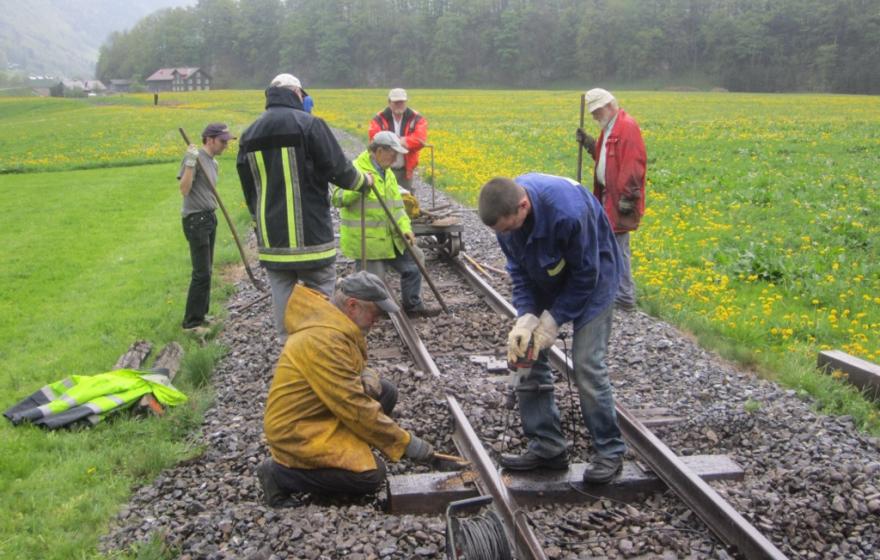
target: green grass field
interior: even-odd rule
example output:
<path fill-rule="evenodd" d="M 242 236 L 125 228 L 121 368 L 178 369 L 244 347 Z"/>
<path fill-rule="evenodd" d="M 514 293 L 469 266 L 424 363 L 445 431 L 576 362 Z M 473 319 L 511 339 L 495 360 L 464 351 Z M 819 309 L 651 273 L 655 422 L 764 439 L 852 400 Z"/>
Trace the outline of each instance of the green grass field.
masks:
<path fill-rule="evenodd" d="M 181 335 L 179 327 L 189 274 L 188 248 L 180 230 L 176 175 L 182 144 L 176 127 L 183 125 L 194 139 L 207 121 L 224 121 L 239 132 L 262 111 L 262 93 L 256 90 L 162 94 L 157 108 L 149 95 L 80 99 L 0 98 L 0 123 L 9 133 L 0 138 L 0 200 L 7 210 L 0 245 L 0 385 L 4 409 L 43 385 L 72 373 L 85 374 L 106 371 L 135 338 L 148 338 L 157 346 L 171 340 L 183 340 L 189 353 L 179 386 L 193 397 L 190 404 L 161 419 L 139 420 L 120 418 L 85 432 L 50 432 L 3 423 L 0 456 L 0 558 L 82 558 L 96 556 L 97 539 L 133 484 L 147 480 L 162 468 L 194 452 L 186 435 L 196 428 L 212 394 L 198 383 L 223 350 L 212 345 L 202 349 Z M 827 412 L 851 414 L 863 429 L 880 435 L 878 407 L 838 381 L 812 371 L 818 349 L 836 347 L 875 362 L 880 360 L 880 197 L 880 98 L 858 96 L 619 92 L 620 101 L 643 128 L 649 156 L 648 214 L 633 239 L 635 273 L 642 307 L 695 333 L 707 345 L 818 400 Z M 429 139 L 435 145 L 436 185 L 471 204 L 483 182 L 493 175 L 513 175 L 534 170 L 574 177 L 577 157 L 572 134 L 577 125 L 579 92 L 412 90 L 410 103 L 429 118 Z M 384 90 L 313 90 L 317 115 L 365 140 L 369 118 L 386 103 Z M 234 171 L 235 145 L 221 160 L 220 192 L 243 226 L 246 215 Z M 224 224 L 220 225 L 217 254 L 219 263 L 234 264 L 239 257 Z M 217 281 L 215 303 L 231 290 Z"/>

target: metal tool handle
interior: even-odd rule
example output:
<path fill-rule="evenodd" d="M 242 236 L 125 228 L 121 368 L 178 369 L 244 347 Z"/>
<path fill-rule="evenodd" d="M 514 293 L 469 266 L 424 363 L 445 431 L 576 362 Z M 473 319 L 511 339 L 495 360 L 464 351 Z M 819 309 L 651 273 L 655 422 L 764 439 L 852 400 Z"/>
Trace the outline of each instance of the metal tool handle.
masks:
<path fill-rule="evenodd" d="M 372 190 L 397 234 L 403 239 L 406 248 L 417 265 L 421 273 L 427 282 L 442 308 L 445 313 L 449 314 L 449 310 L 441 296 L 432 279 L 429 275 L 423 263 L 421 263 L 414 253 L 410 245 L 379 192 L 373 183 L 370 187 Z"/>
<path fill-rule="evenodd" d="M 577 181 L 581 185 L 582 178 L 583 156 L 583 152 L 584 148 L 582 143 L 579 140 L 578 147 Z M 583 129 L 584 125 L 585 111 L 585 94 L 581 94 L 580 103 L 580 124 L 579 128 Z"/>

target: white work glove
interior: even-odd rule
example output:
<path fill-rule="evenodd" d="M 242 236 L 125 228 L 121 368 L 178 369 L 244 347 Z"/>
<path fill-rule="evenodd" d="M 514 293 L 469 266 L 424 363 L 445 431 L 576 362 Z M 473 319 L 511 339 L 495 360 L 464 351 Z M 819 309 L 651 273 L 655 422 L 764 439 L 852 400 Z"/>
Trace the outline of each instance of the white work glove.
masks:
<path fill-rule="evenodd" d="M 550 348 L 554 344 L 558 334 L 558 325 L 550 312 L 545 310 L 540 317 L 540 323 L 534 331 L 533 336 L 534 344 L 536 352 Z"/>
<path fill-rule="evenodd" d="M 198 159 L 199 154 L 199 150 L 196 146 L 191 144 L 187 149 L 185 153 L 184 159 L 184 163 L 185 167 L 192 168 L 196 166 Z"/>
<path fill-rule="evenodd" d="M 418 462 L 428 463 L 433 459 L 434 453 L 434 449 L 432 445 L 411 433 L 411 439 L 404 452 L 404 456 Z"/>
<path fill-rule="evenodd" d="M 540 322 L 539 318 L 531 313 L 527 313 L 519 317 L 510 332 L 508 338 L 508 363 L 515 363 L 519 357 L 525 357 L 534 330 L 539 326 Z"/>

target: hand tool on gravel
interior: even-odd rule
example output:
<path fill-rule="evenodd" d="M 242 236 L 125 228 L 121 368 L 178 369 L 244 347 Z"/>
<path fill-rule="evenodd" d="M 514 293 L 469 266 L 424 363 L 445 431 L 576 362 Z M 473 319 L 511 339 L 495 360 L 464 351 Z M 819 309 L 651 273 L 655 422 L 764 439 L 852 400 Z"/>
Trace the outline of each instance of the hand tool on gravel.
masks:
<path fill-rule="evenodd" d="M 255 277 L 248 263 L 247 258 L 232 220 L 227 210 L 220 197 L 215 185 L 202 165 L 200 158 L 197 158 L 197 164 L 208 181 L 209 187 L 219 206 L 226 220 L 238 249 L 247 274 L 253 285 L 256 289 L 262 292 L 267 291 Z M 186 145 L 189 146 L 191 143 L 184 129 L 180 126 L 179 131 Z"/>
<path fill-rule="evenodd" d="M 577 176 L 578 183 L 581 184 L 582 178 L 583 156 L 583 152 L 584 148 L 582 143 L 578 141 L 578 153 Z M 583 129 L 584 125 L 585 111 L 585 94 L 581 94 L 580 103 L 580 129 Z"/>
<path fill-rule="evenodd" d="M 449 314 L 449 310 L 441 296 L 432 279 L 429 275 L 424 265 L 419 260 L 415 254 L 410 244 L 407 240 L 381 195 L 378 191 L 374 184 L 370 186 L 378 200 L 390 222 L 398 235 L 404 240 L 404 244 L 413 259 L 416 263 L 422 275 L 428 283 L 444 312 Z"/>

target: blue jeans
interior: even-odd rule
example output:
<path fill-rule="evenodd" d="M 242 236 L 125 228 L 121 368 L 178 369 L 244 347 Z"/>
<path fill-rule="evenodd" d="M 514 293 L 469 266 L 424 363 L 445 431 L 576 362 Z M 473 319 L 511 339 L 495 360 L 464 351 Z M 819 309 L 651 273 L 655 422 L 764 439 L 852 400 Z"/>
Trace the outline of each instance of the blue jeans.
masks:
<path fill-rule="evenodd" d="M 409 253 L 400 254 L 395 250 L 395 258 L 389 259 L 367 260 L 367 271 L 379 276 L 384 282 L 386 272 L 389 267 L 397 271 L 402 276 L 400 281 L 402 303 L 404 310 L 410 310 L 421 305 L 421 274 L 417 265 Z M 361 271 L 361 259 L 356 261 L 356 269 Z"/>
<path fill-rule="evenodd" d="M 575 332 L 573 343 L 573 378 L 579 392 L 581 411 L 586 425 L 593 439 L 593 446 L 597 454 L 604 457 L 617 457 L 626 451 L 617 420 L 613 396 L 605 360 L 611 331 L 613 306 L 608 306 L 600 315 Z M 517 393 L 524 433 L 529 439 L 528 449 L 543 458 L 550 458 L 560 454 L 567 448 L 560 426 L 560 416 L 553 392 L 553 379 L 545 352 L 541 352 L 529 376 L 525 377 L 517 388 Z"/>

